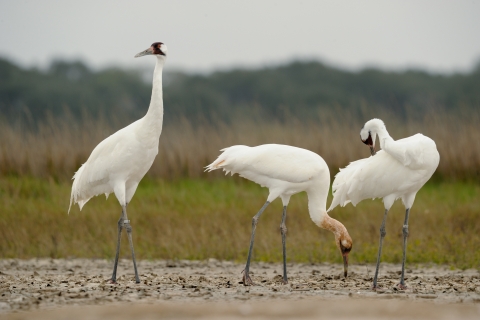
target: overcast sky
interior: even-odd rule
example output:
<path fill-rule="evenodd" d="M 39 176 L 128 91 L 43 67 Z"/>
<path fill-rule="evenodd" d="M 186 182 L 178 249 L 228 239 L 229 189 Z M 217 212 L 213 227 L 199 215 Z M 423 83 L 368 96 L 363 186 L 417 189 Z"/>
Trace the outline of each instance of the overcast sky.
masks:
<path fill-rule="evenodd" d="M 280 64 L 296 59 L 316 59 L 344 68 L 357 70 L 366 66 L 375 66 L 393 70 L 414 67 L 436 72 L 469 71 L 480 59 L 480 1 L 445 0 L 424 1 L 305 1 L 301 0 L 281 1 L 248 0 L 236 1 L 154 1 L 58 0 L 0 0 L 0 55 L 16 61 L 26 66 L 46 66 L 52 58 L 80 58 L 96 68 L 114 64 L 128 67 L 153 66 L 153 57 L 134 59 L 134 55 L 158 40 L 168 45 L 168 67 L 191 71 L 210 71 L 235 67 L 255 67 Z"/>

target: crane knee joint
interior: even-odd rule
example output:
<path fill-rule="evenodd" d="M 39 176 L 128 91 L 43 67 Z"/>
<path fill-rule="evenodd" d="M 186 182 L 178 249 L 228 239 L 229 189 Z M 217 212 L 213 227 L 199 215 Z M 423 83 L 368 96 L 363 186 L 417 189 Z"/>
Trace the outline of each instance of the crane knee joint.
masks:
<path fill-rule="evenodd" d="M 405 237 L 408 236 L 409 232 L 408 229 L 408 225 L 404 225 L 403 228 L 403 234 Z"/>
<path fill-rule="evenodd" d="M 280 224 L 280 230 L 282 234 L 286 234 L 287 232 L 287 228 L 286 226 L 282 224 L 281 226 Z"/>
<path fill-rule="evenodd" d="M 386 229 L 383 227 L 381 227 L 380 230 L 380 235 L 383 237 L 387 236 L 386 235 Z"/>

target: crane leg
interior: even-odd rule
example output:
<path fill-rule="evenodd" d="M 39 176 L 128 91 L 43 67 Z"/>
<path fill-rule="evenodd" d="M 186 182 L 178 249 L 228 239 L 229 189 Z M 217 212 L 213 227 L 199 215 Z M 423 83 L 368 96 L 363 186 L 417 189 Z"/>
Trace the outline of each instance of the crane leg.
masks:
<path fill-rule="evenodd" d="M 388 211 L 386 208 L 384 215 L 382 223 L 380 229 L 380 236 L 379 247 L 377 256 L 377 260 L 375 273 L 373 281 L 373 285 L 372 289 L 375 290 L 378 288 L 377 283 L 380 261 L 383 243 L 383 240 L 386 234 L 386 230 L 385 227 Z"/>
<path fill-rule="evenodd" d="M 287 228 L 285 223 L 286 219 L 286 214 L 287 206 L 284 206 L 283 209 L 282 221 L 280 227 L 281 234 L 282 238 L 283 260 L 283 283 L 286 284 L 288 283 L 287 275 L 286 258 L 286 238 Z"/>
<path fill-rule="evenodd" d="M 402 266 L 401 277 L 399 285 L 400 289 L 404 290 L 407 288 L 405 284 L 404 278 L 405 266 L 406 258 L 406 254 L 407 238 L 409 233 L 408 230 L 408 224 L 409 214 L 410 208 L 406 209 L 405 219 L 403 227 L 403 253 Z"/>
<path fill-rule="evenodd" d="M 121 235 L 124 224 L 124 211 L 122 207 L 122 213 L 120 219 L 119 219 L 117 224 L 118 230 L 117 242 L 115 260 L 113 272 L 112 277 L 110 281 L 112 283 L 116 283 L 116 274 L 118 263 L 120 248 L 121 239 Z"/>
<path fill-rule="evenodd" d="M 263 212 L 270 203 L 271 202 L 267 201 L 256 215 L 253 217 L 252 222 L 252 229 L 250 245 L 245 269 L 243 271 L 243 282 L 244 286 L 253 285 L 253 281 L 251 279 L 249 275 L 249 269 L 252 251 L 254 242 L 255 232 L 259 217 L 260 217 Z"/>
<path fill-rule="evenodd" d="M 124 208 L 124 216 L 125 220 L 124 221 L 125 227 L 127 234 L 131 251 L 135 275 L 135 280 L 137 284 L 141 282 L 139 278 L 137 269 L 135 256 L 133 243 L 132 236 L 132 228 L 130 224 L 130 219 L 129 221 L 127 217 L 126 206 Z"/>

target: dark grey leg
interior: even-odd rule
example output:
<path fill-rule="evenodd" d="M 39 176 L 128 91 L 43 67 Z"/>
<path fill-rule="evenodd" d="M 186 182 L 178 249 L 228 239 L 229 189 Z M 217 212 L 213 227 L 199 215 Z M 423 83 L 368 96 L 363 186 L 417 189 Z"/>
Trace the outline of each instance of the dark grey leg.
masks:
<path fill-rule="evenodd" d="M 116 274 L 118 263 L 120 248 L 121 239 L 121 235 L 124 224 L 124 211 L 122 207 L 122 211 L 120 219 L 118 221 L 117 226 L 118 230 L 117 243 L 115 259 L 114 267 L 112 277 L 110 281 L 112 283 L 116 283 Z"/>
<path fill-rule="evenodd" d="M 286 258 L 286 238 L 287 228 L 285 223 L 286 219 L 286 212 L 287 208 L 288 207 L 284 206 L 283 209 L 282 221 L 280 227 L 281 234 L 282 238 L 283 254 L 283 283 L 286 284 L 288 283 L 287 275 Z"/>
<path fill-rule="evenodd" d="M 376 269 L 373 281 L 373 285 L 372 289 L 377 289 L 377 281 L 379 269 L 381 255 L 383 243 L 383 240 L 386 234 L 385 226 L 388 210 L 386 209 L 385 211 L 383 220 L 380 229 L 380 239 L 378 252 L 377 259 Z"/>
<path fill-rule="evenodd" d="M 251 279 L 249 275 L 249 269 L 252 251 L 254 242 L 255 232 L 259 217 L 260 217 L 263 212 L 270 203 L 271 202 L 267 201 L 256 215 L 253 217 L 252 222 L 252 229 L 251 238 L 248 256 L 246 266 L 243 272 L 243 282 L 244 286 L 251 285 L 253 285 L 253 281 Z"/>
<path fill-rule="evenodd" d="M 124 222 L 127 233 L 128 238 L 132 255 L 133 262 L 135 274 L 135 277 L 136 283 L 140 283 L 140 279 L 139 278 L 137 269 L 135 256 L 133 244 L 132 235 L 132 228 L 130 224 L 130 220 L 128 220 L 127 215 L 126 208 L 125 206 L 124 213 L 124 218 L 125 218 Z"/>
<path fill-rule="evenodd" d="M 404 281 L 404 275 L 406 258 L 406 254 L 407 238 L 409 233 L 408 230 L 408 224 L 409 214 L 410 208 L 406 209 L 405 219 L 403 227 L 403 254 L 402 267 L 401 278 L 400 282 L 399 287 L 404 290 L 407 288 Z"/>

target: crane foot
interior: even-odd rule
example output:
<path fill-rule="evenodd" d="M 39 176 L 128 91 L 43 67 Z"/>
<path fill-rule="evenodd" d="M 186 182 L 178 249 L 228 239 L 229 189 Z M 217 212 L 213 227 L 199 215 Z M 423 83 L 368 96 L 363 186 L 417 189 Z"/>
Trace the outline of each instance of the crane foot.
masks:
<path fill-rule="evenodd" d="M 251 278 L 248 273 L 247 271 L 246 273 L 244 269 L 243 274 L 243 282 L 244 286 L 249 286 L 254 285 L 254 284 Z"/>

